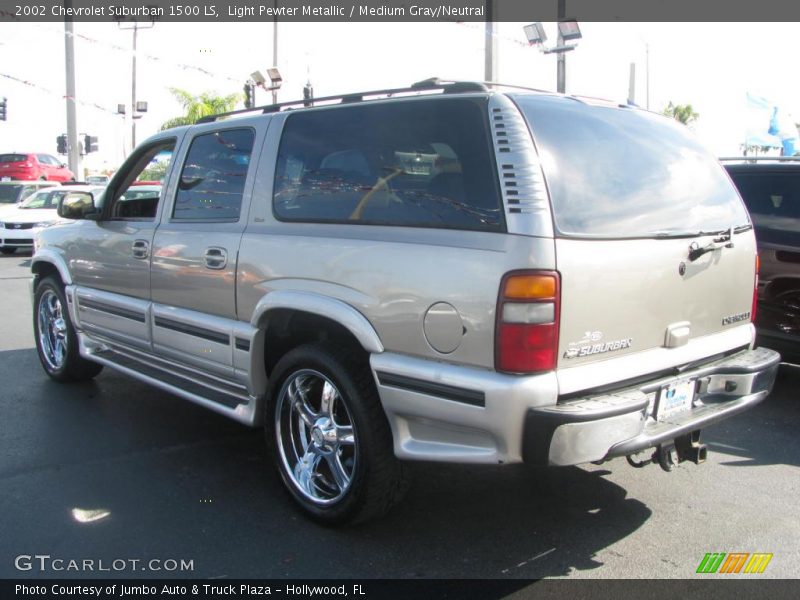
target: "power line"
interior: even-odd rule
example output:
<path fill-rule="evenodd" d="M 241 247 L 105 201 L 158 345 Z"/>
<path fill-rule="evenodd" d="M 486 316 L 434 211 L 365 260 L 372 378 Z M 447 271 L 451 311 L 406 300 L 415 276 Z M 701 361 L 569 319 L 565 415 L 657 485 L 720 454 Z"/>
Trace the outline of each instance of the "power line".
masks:
<path fill-rule="evenodd" d="M 43 86 L 39 84 L 28 80 L 22 79 L 12 75 L 4 73 L 0 73 L 0 77 L 11 80 L 29 87 L 42 91 L 46 93 L 60 98 L 65 99 L 65 95 L 61 93 Z M 78 104 L 96 109 L 116 116 L 117 114 L 116 110 L 109 109 L 97 103 L 78 100 L 75 100 Z"/>
<path fill-rule="evenodd" d="M 160 56 L 138 51 L 134 54 L 144 59 L 170 66 L 179 68 L 186 71 L 191 70 L 211 78 L 218 79 L 223 79 L 240 84 L 240 78 L 236 78 L 225 74 L 214 72 L 202 67 L 195 65 L 173 61 Z M 126 54 L 132 54 L 131 49 L 111 42 L 96 39 L 81 33 L 72 32 L 67 34 L 84 41 L 93 44 L 98 44 Z M 60 37 L 64 33 L 46 26 L 37 24 L 35 27 L 53 33 L 57 33 Z"/>

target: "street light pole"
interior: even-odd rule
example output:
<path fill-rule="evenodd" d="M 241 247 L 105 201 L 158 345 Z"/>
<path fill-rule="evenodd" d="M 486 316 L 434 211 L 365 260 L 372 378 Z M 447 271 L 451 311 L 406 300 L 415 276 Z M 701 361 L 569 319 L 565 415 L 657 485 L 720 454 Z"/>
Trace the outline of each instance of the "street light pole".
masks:
<path fill-rule="evenodd" d="M 277 0 L 275 0 L 274 4 L 276 11 L 273 23 L 273 59 L 272 64 L 276 69 L 278 66 L 278 29 L 277 6 Z M 276 88 L 272 90 L 272 103 L 273 105 L 278 103 L 278 90 Z"/>
<path fill-rule="evenodd" d="M 486 15 L 484 49 L 485 58 L 484 71 L 484 80 L 488 82 L 493 82 L 498 80 L 497 73 L 497 48 L 496 25 L 493 19 L 494 15 L 494 0 L 486 0 L 485 4 L 486 10 Z"/>
<path fill-rule="evenodd" d="M 65 19 L 65 53 L 66 87 L 67 147 L 68 166 L 78 180 L 83 178 L 80 172 L 80 152 L 78 140 L 76 109 L 75 59 L 74 50 L 74 31 L 72 18 L 68 16 Z M 65 8 L 71 9 L 72 0 L 64 0 Z"/>
<path fill-rule="evenodd" d="M 136 96 L 137 64 L 137 50 L 138 28 L 150 28 L 154 27 L 154 20 L 150 21 L 149 25 L 145 26 L 140 24 L 134 17 L 132 26 L 123 27 L 121 20 L 118 23 L 118 27 L 122 30 L 128 29 L 132 31 L 132 49 L 131 72 L 131 108 L 130 112 L 131 124 L 131 152 L 136 148 L 136 136 L 137 100 Z"/>
<path fill-rule="evenodd" d="M 133 33 L 132 52 L 132 76 L 131 99 L 131 139 L 131 152 L 136 148 L 136 122 L 135 118 L 136 102 L 136 98 L 137 46 L 138 22 L 134 22 Z"/>
<path fill-rule="evenodd" d="M 559 52 L 557 55 L 557 93 L 565 93 L 566 83 L 566 73 L 565 52 Z M 560 21 L 566 18 L 566 0 L 558 0 L 557 18 Z M 557 47 L 564 47 L 564 39 L 560 29 L 559 28 L 557 40 Z"/>

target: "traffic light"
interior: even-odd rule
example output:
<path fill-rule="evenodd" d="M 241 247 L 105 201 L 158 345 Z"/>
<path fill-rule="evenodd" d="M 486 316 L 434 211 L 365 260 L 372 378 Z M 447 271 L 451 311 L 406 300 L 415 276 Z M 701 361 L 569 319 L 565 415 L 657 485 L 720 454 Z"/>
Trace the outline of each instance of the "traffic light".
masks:
<path fill-rule="evenodd" d="M 255 85 L 251 80 L 245 83 L 243 90 L 245 95 L 244 105 L 245 103 L 245 108 L 250 109 L 255 107 Z"/>
<path fill-rule="evenodd" d="M 308 107 L 313 105 L 313 88 L 309 80 L 303 89 L 304 106 Z"/>
<path fill-rule="evenodd" d="M 98 140 L 98 136 L 91 136 L 85 133 L 84 138 L 84 153 L 95 152 L 99 150 Z"/>
<path fill-rule="evenodd" d="M 64 134 L 57 136 L 57 153 L 64 155 L 68 154 L 67 140 L 67 136 Z"/>
<path fill-rule="evenodd" d="M 1 100 L 0 98 L 0 121 L 6 121 L 7 119 L 7 98 L 3 96 Z"/>

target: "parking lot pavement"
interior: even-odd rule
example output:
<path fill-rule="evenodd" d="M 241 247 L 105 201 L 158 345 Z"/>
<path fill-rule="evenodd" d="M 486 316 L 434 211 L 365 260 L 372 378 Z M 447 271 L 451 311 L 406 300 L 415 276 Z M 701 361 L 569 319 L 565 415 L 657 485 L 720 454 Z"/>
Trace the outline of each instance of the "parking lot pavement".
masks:
<path fill-rule="evenodd" d="M 32 340 L 24 256 L 0 257 L 0 415 L 0 577 L 38 577 L 43 573 L 14 568 L 17 555 L 47 554 L 54 558 L 102 561 L 141 560 L 136 569 L 117 572 L 45 572 L 47 576 L 374 578 L 384 577 L 507 578 L 570 577 L 638 578 L 645 577 L 796 577 L 800 551 L 800 511 L 797 500 L 800 490 L 800 368 L 783 366 L 775 393 L 757 408 L 703 432 L 709 451 L 708 464 L 681 466 L 667 474 L 655 466 L 634 470 L 621 458 L 605 464 L 557 469 L 410 464 L 413 484 L 404 502 L 381 521 L 341 530 L 323 528 L 307 521 L 292 508 L 264 455 L 261 432 L 246 429 L 215 414 L 107 370 L 90 383 L 63 386 L 50 381 L 39 366 Z M 763 575 L 695 575 L 696 568 L 706 552 L 766 552 L 774 555 Z M 154 559 L 192 561 L 192 571 L 141 571 L 140 565 Z"/>
<path fill-rule="evenodd" d="M 0 255 L 0 316 L 0 348 L 5 349 L 32 348 L 34 344 L 32 330 L 29 326 L 32 318 L 32 304 L 29 298 L 28 289 L 28 284 L 30 277 L 30 254 L 15 254 L 10 256 Z"/>

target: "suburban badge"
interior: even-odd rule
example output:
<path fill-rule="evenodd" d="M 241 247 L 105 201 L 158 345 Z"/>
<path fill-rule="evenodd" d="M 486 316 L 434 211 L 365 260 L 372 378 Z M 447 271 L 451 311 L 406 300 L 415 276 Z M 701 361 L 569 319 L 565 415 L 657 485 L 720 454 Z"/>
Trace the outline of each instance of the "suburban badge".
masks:
<path fill-rule="evenodd" d="M 629 348 L 632 346 L 632 338 L 617 340 L 606 342 L 601 342 L 603 335 L 601 331 L 587 332 L 583 339 L 577 342 L 570 342 L 568 351 L 567 349 L 563 356 L 566 359 L 577 358 Z"/>
<path fill-rule="evenodd" d="M 748 320 L 750 319 L 751 314 L 749 311 L 724 317 L 722 320 L 722 325 L 724 326 Z"/>

